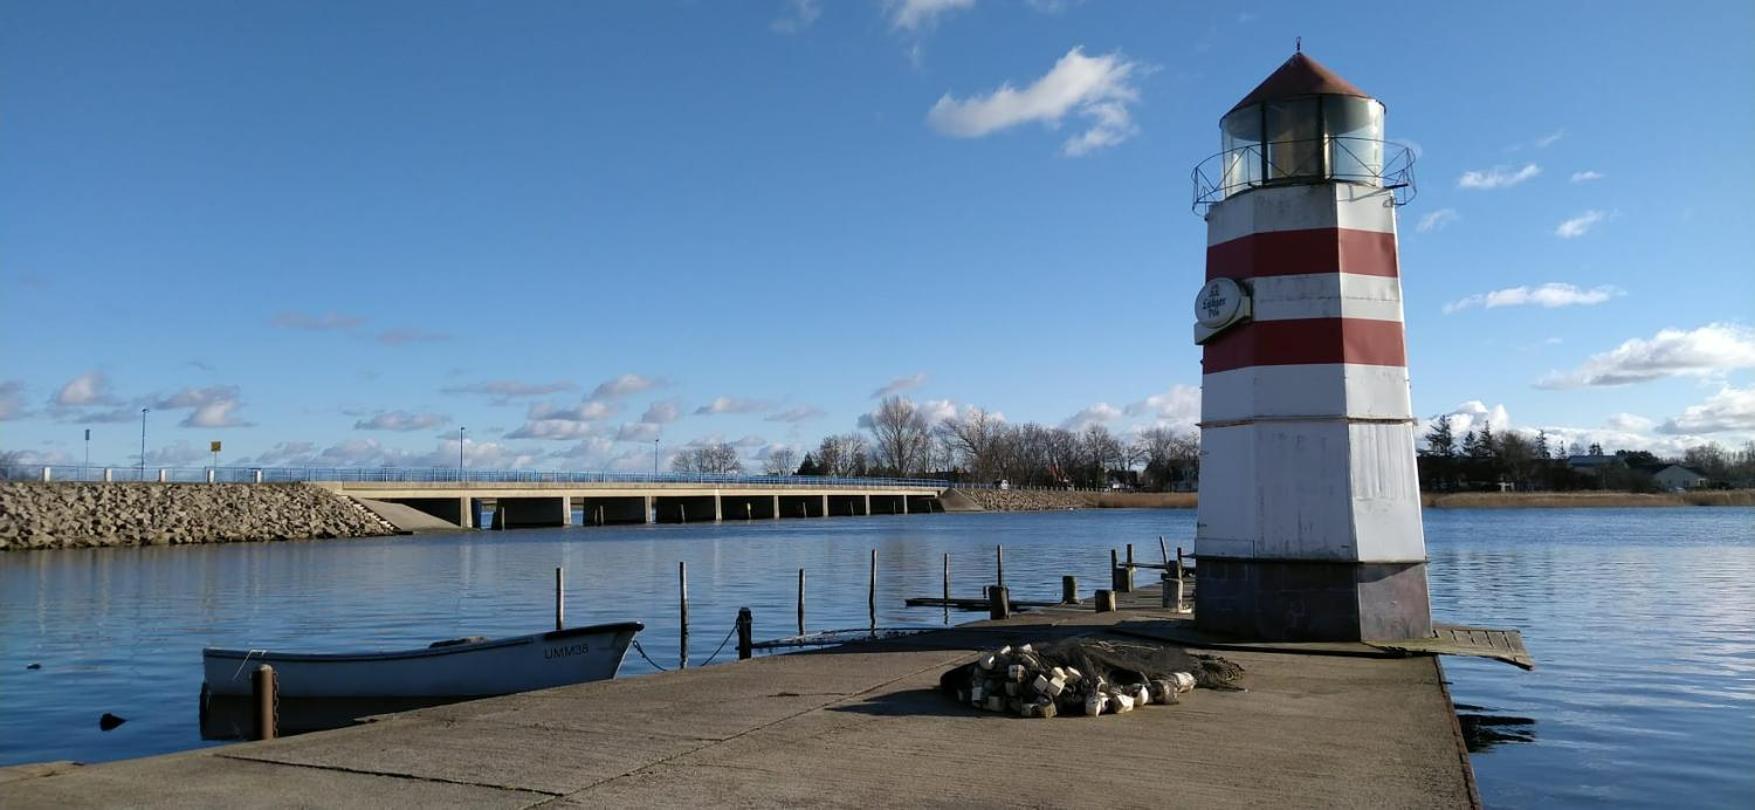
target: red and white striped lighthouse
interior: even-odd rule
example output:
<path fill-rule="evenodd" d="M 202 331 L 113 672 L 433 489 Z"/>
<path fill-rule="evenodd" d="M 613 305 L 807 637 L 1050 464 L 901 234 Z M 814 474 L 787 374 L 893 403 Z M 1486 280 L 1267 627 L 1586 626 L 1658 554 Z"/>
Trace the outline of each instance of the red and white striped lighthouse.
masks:
<path fill-rule="evenodd" d="M 1396 207 L 1412 194 L 1411 155 L 1384 141 L 1382 104 L 1300 52 L 1272 74 L 1222 118 L 1223 151 L 1196 169 L 1196 203 L 1208 222 L 1206 284 L 1196 298 L 1195 340 L 1203 346 L 1201 483 L 1195 548 L 1200 563 L 1195 618 L 1202 630 L 1272 640 L 1398 639 L 1427 636 L 1431 628 L 1396 242 Z"/>

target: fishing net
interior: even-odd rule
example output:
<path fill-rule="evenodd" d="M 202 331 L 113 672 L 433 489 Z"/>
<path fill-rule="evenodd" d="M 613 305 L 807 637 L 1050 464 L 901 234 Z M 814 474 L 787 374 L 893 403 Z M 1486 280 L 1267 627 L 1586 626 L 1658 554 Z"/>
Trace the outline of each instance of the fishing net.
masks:
<path fill-rule="evenodd" d="M 1121 640 L 1091 637 L 1076 637 L 1035 646 L 1005 647 L 982 654 L 976 662 L 954 668 L 940 677 L 940 689 L 955 699 L 978 708 L 1030 717 L 1051 717 L 1063 714 L 1119 714 L 1151 703 L 1174 704 L 1195 687 L 1236 690 L 1244 670 L 1234 662 L 1215 656 L 1188 652 L 1181 647 L 1145 640 Z"/>

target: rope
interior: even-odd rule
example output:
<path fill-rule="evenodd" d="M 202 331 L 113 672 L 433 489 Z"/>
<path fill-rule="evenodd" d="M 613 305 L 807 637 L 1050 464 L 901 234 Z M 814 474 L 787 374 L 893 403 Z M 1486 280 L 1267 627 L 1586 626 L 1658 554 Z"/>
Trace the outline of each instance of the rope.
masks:
<path fill-rule="evenodd" d="M 632 645 L 636 652 L 652 666 L 660 671 L 669 671 L 667 668 L 659 664 L 650 657 L 644 650 L 637 639 L 632 641 Z"/>
<path fill-rule="evenodd" d="M 711 656 L 703 662 L 702 666 L 710 664 L 722 652 L 726 645 L 737 630 L 737 626 L 734 624 L 731 630 L 723 640 L 719 646 Z"/>

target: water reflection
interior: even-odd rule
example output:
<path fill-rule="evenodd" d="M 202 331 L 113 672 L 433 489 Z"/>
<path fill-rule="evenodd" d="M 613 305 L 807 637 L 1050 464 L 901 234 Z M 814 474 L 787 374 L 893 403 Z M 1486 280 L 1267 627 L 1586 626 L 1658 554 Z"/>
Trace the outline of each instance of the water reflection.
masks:
<path fill-rule="evenodd" d="M 993 580 L 993 544 L 1006 544 L 1006 581 L 1019 600 L 1056 600 L 1062 574 L 1077 575 L 1085 595 L 1105 581 L 1109 549 L 1126 543 L 1190 545 L 1194 514 L 1186 511 L 1102 511 L 855 518 L 681 526 L 585 528 L 345 541 L 0 554 L 0 764 L 61 759 L 98 761 L 202 746 L 204 733 L 239 728 L 191 722 L 204 645 L 321 651 L 419 646 L 439 637 L 516 635 L 543 629 L 552 619 L 552 568 L 567 567 L 569 624 L 639 619 L 649 626 L 639 639 L 653 659 L 668 667 L 679 659 L 675 563 L 688 562 L 693 654 L 698 663 L 725 637 L 740 606 L 752 608 L 757 639 L 794 633 L 797 569 L 808 568 L 808 625 L 813 628 L 865 627 L 869 551 L 879 550 L 877 623 L 888 626 L 964 620 L 939 608 L 906 609 L 904 597 L 940 595 L 943 553 L 952 554 L 953 593 L 972 596 Z M 1755 805 L 1755 599 L 1755 509 L 1430 510 L 1426 514 L 1434 610 L 1440 621 L 1520 628 L 1539 668 L 1527 674 L 1495 662 L 1448 658 L 1443 662 L 1455 698 L 1475 730 L 1473 762 L 1486 803 L 1498 806 L 1658 805 L 1686 795 L 1691 803 L 1722 806 Z M 126 725 L 102 733 L 96 719 L 106 711 L 128 718 Z M 630 654 L 623 674 L 637 675 L 653 668 Z M 313 715 L 359 714 L 357 707 Z"/>

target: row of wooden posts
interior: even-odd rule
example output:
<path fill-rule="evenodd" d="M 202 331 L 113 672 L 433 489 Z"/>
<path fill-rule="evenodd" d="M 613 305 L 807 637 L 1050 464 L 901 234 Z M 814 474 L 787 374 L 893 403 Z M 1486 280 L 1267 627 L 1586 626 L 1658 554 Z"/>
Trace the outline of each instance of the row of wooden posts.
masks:
<path fill-rule="evenodd" d="M 1134 591 L 1134 571 L 1138 568 L 1159 569 L 1164 572 L 1163 606 L 1183 610 L 1186 553 L 1178 546 L 1173 562 L 1162 537 L 1158 538 L 1163 564 L 1136 562 L 1133 544 L 1126 544 L 1125 564 L 1119 559 L 1117 550 L 1111 549 L 1111 589 L 1095 591 L 1095 608 L 1100 612 L 1115 610 L 1115 594 Z M 252 676 L 252 739 L 273 739 L 277 734 L 278 679 L 272 665 L 258 665 Z M 985 589 L 991 619 L 1008 618 L 1014 605 L 1005 584 L 1003 545 L 995 545 L 995 584 Z M 680 668 L 688 667 L 689 607 L 686 562 L 678 561 L 678 576 L 680 619 Z M 748 606 L 739 609 L 735 629 L 738 659 L 750 659 L 757 644 L 753 638 L 753 616 Z M 565 571 L 558 566 L 555 570 L 554 605 L 555 630 L 565 628 Z M 868 613 L 870 629 L 876 631 L 876 595 L 878 551 L 871 549 L 868 579 Z M 798 637 L 806 636 L 806 569 L 800 568 L 797 575 L 796 619 Z M 941 600 L 947 616 L 952 603 L 950 580 L 950 553 L 944 553 Z M 1062 604 L 1079 605 L 1077 577 L 1069 575 L 1062 578 Z"/>

